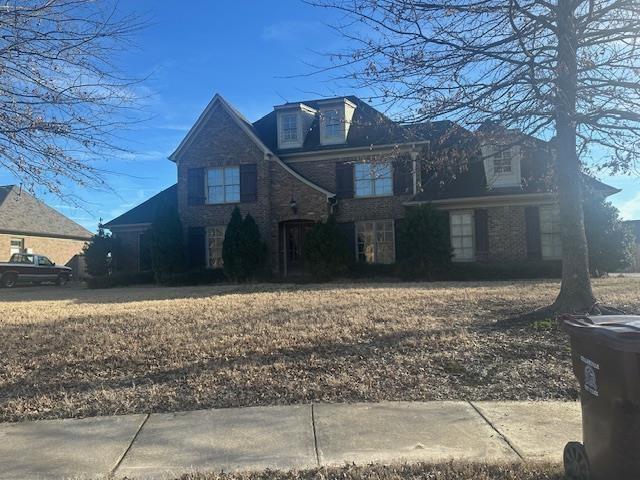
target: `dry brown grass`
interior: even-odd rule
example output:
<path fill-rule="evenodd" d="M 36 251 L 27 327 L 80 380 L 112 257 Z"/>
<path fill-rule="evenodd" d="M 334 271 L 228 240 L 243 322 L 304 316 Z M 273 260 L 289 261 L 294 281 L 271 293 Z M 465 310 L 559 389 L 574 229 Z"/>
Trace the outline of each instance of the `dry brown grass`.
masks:
<path fill-rule="evenodd" d="M 342 284 L 293 286 L 274 285 L 167 288 L 146 287 L 106 290 L 86 290 L 74 288 L 19 288 L 0 292 L 0 421 L 183 410 L 203 408 L 298 403 L 314 401 L 337 402 L 395 400 L 576 398 L 577 391 L 570 369 L 567 343 L 563 332 L 505 320 L 550 302 L 559 288 L 556 282 L 454 283 Z M 640 280 L 611 278 L 595 281 L 597 294 L 606 302 L 636 312 L 640 311 Z"/>
<path fill-rule="evenodd" d="M 336 467 L 287 472 L 269 471 L 250 473 L 244 473 L 192 474 L 183 476 L 179 480 L 336 480 L 490 480 L 561 480 L 565 478 L 558 466 L 527 464 L 501 465 L 469 464 L 456 462 L 447 464 L 373 465 L 363 466 L 347 465 L 343 467 Z"/>

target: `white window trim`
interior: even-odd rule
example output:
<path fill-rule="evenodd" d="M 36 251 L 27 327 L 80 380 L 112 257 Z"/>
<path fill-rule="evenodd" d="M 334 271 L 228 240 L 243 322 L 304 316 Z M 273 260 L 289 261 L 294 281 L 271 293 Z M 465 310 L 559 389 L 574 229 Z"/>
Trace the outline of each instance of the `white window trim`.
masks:
<path fill-rule="evenodd" d="M 237 200 L 227 201 L 225 192 L 225 200 L 222 202 L 215 202 L 210 200 L 209 195 L 209 186 L 208 182 L 209 176 L 209 172 L 213 170 L 223 170 L 223 179 L 224 177 L 224 170 L 234 168 L 238 170 L 238 182 L 239 190 L 241 185 L 240 172 L 240 167 L 237 165 L 233 165 L 231 166 L 213 167 L 205 170 L 204 180 L 205 184 L 205 197 L 207 205 L 221 205 L 236 204 L 240 203 L 240 192 Z M 224 186 L 227 184 L 223 184 L 223 192 L 224 190 Z"/>
<path fill-rule="evenodd" d="M 354 165 L 353 172 L 353 194 L 354 198 L 372 198 L 389 197 L 394 195 L 394 171 L 393 164 L 390 162 L 364 161 L 366 162 L 359 162 Z M 370 174 L 369 176 L 369 180 L 371 183 L 371 188 L 373 193 L 366 195 L 359 195 L 357 192 L 357 188 L 356 167 L 359 165 L 367 165 L 371 171 L 373 165 L 380 164 L 384 163 L 389 166 L 390 174 L 391 186 L 391 190 L 387 193 L 383 193 L 379 194 L 375 192 L 375 182 L 376 178 Z"/>
<path fill-rule="evenodd" d="M 24 251 L 26 251 L 25 246 L 24 238 L 12 237 L 10 239 L 10 254 L 12 255 L 16 253 L 20 254 Z M 13 242 L 16 241 L 20 242 L 20 247 L 18 252 L 14 252 L 13 249 L 14 249 Z"/>
<path fill-rule="evenodd" d="M 511 173 L 495 173 L 494 166 L 494 161 L 498 152 L 508 147 L 495 144 L 488 143 L 481 146 L 483 156 L 485 173 L 488 188 L 515 187 L 519 187 L 522 185 L 521 172 L 521 148 L 516 145 L 509 147 L 512 162 L 511 164 Z"/>
<path fill-rule="evenodd" d="M 396 242 L 395 221 L 392 219 L 378 219 L 376 220 L 363 220 L 354 222 L 355 246 L 355 257 L 356 261 L 359 261 L 358 242 L 358 224 L 370 222 L 374 223 L 374 240 L 376 237 L 377 230 L 375 224 L 378 222 L 391 222 L 391 230 L 393 239 L 392 244 L 393 260 L 389 263 L 374 262 L 370 264 L 377 265 L 385 265 L 392 264 L 396 262 Z M 364 262 L 368 264 L 368 262 Z"/>
<path fill-rule="evenodd" d="M 280 140 L 281 144 L 298 144 L 300 141 L 300 137 L 301 133 L 300 128 L 300 115 L 297 113 L 293 113 L 289 112 L 287 113 L 282 113 L 281 116 Z M 296 139 L 285 139 L 284 136 L 285 131 L 284 126 L 284 119 L 287 117 L 292 117 L 295 119 L 296 129 Z"/>
<path fill-rule="evenodd" d="M 475 245 L 476 241 L 475 222 L 475 215 L 474 210 L 453 210 L 449 212 L 450 218 L 450 226 L 449 230 L 451 247 L 453 251 L 452 261 L 455 262 L 465 263 L 472 262 L 476 261 L 476 252 Z M 464 215 L 468 213 L 471 217 L 472 256 L 467 258 L 456 257 L 455 252 L 453 245 L 453 231 L 451 223 L 451 215 Z"/>
<path fill-rule="evenodd" d="M 561 227 L 558 232 L 544 233 L 542 225 L 542 211 L 549 211 L 552 216 L 556 213 L 559 214 L 559 209 L 558 205 L 541 205 L 538 209 L 539 214 L 540 230 L 541 255 L 543 260 L 562 260 L 562 252 Z M 543 243 L 543 239 L 546 234 L 551 236 L 555 235 L 559 238 L 560 244 L 560 251 L 558 255 L 545 255 Z"/>

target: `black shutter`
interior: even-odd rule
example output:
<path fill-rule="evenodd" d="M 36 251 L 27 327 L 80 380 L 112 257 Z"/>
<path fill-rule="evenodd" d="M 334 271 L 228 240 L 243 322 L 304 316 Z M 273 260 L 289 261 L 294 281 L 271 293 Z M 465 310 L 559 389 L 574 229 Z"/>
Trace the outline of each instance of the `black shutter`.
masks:
<path fill-rule="evenodd" d="M 337 225 L 345 240 L 348 252 L 349 252 L 349 258 L 354 262 L 356 258 L 356 247 L 355 224 L 352 222 L 347 222 L 345 223 L 338 223 Z"/>
<path fill-rule="evenodd" d="M 539 214 L 539 207 L 535 206 L 525 207 L 526 240 L 527 252 L 527 259 L 538 260 L 542 258 L 541 245 L 540 219 Z"/>
<path fill-rule="evenodd" d="M 336 194 L 337 198 L 353 198 L 354 194 L 354 182 L 353 165 L 350 163 L 336 163 Z"/>
<path fill-rule="evenodd" d="M 404 219 L 394 219 L 394 241 L 395 261 L 396 263 L 404 259 L 408 252 L 404 251 L 406 249 L 406 245 L 403 245 L 404 248 L 399 248 L 400 243 L 399 240 L 399 233 L 402 227 L 401 226 Z"/>
<path fill-rule="evenodd" d="M 245 164 L 240 166 L 240 201 L 244 203 L 247 202 L 257 202 L 257 164 Z"/>
<path fill-rule="evenodd" d="M 488 211 L 485 209 L 477 209 L 474 211 L 475 227 L 475 252 L 477 260 L 487 260 L 489 253 L 489 239 L 488 216 Z"/>
<path fill-rule="evenodd" d="M 393 162 L 393 181 L 394 195 L 404 195 L 413 193 L 413 162 L 407 158 L 400 159 Z"/>
<path fill-rule="evenodd" d="M 190 268 L 206 267 L 206 244 L 205 227 L 188 227 L 188 263 Z"/>
<path fill-rule="evenodd" d="M 187 205 L 203 205 L 205 202 L 205 195 L 204 172 L 204 168 L 193 168 L 188 170 L 187 181 L 187 190 L 188 194 L 187 201 Z"/>

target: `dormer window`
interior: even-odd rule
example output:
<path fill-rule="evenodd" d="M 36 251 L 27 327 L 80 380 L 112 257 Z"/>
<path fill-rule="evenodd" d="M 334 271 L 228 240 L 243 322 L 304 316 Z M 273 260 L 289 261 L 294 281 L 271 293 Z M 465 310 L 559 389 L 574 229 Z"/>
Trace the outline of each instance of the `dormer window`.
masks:
<path fill-rule="evenodd" d="M 486 144 L 482 146 L 482 150 L 484 161 L 485 174 L 488 188 L 513 187 L 521 187 L 520 147 L 515 146 L 496 144 Z"/>
<path fill-rule="evenodd" d="M 326 139 L 333 138 L 339 139 L 344 137 L 343 126 L 340 114 L 337 110 L 329 110 L 324 112 L 325 122 L 325 129 L 324 131 Z"/>
<path fill-rule="evenodd" d="M 298 124 L 298 117 L 297 113 L 289 113 L 287 114 L 282 114 L 281 119 L 281 141 L 284 145 L 284 143 L 297 143 L 299 139 Z"/>

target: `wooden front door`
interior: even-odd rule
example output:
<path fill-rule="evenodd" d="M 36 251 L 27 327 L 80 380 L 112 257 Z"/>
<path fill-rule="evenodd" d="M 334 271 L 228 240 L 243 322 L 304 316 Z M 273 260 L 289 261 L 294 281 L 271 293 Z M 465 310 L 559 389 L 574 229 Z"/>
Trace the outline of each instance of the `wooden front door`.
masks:
<path fill-rule="evenodd" d="M 280 239 L 281 251 L 281 270 L 284 276 L 299 274 L 303 274 L 303 244 L 306 233 L 312 228 L 314 222 L 310 221 L 292 221 L 282 223 L 280 230 L 281 235 Z"/>

